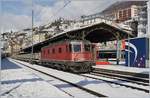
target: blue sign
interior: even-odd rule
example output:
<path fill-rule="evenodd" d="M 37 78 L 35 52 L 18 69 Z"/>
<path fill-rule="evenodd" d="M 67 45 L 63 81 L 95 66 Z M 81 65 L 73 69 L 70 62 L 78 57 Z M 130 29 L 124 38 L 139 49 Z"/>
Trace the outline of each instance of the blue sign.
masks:
<path fill-rule="evenodd" d="M 149 46 L 148 42 L 148 38 L 136 38 L 134 39 L 130 39 L 125 41 L 125 56 L 126 66 L 135 67 L 146 67 L 146 59 L 148 59 L 148 49 L 149 51 L 148 47 L 149 48 L 148 44 Z"/>

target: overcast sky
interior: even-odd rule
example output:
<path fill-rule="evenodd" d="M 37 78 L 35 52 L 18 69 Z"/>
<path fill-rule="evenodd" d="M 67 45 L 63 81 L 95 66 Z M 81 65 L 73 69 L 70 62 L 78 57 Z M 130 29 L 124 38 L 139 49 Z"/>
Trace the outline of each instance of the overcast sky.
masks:
<path fill-rule="evenodd" d="M 69 2 L 69 0 L 34 0 L 33 0 L 34 18 L 34 26 L 37 26 L 50 23 L 52 21 L 53 21 L 59 17 L 63 17 L 67 19 L 75 19 L 82 15 L 87 15 L 100 12 L 107 7 L 117 1 L 115 0 L 70 0 L 72 2 Z M 7 31 L 14 30 L 16 31 L 21 30 L 25 28 L 31 27 L 31 19 L 32 13 L 31 15 L 32 4 L 31 0 L 1 0 L 2 7 L 1 5 L 2 11 L 2 22 L 0 22 L 3 26 L 3 30 L 4 32 Z M 65 6 L 68 2 L 68 5 L 64 7 Z"/>

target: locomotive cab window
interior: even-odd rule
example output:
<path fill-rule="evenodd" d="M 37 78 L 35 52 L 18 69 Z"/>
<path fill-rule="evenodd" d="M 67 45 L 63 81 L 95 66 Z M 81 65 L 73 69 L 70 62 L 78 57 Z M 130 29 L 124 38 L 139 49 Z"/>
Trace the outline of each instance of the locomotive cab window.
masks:
<path fill-rule="evenodd" d="M 91 45 L 87 44 L 85 44 L 84 47 L 85 51 L 91 51 Z"/>
<path fill-rule="evenodd" d="M 73 47 L 74 52 L 81 52 L 81 45 L 79 44 L 74 44 Z"/>
<path fill-rule="evenodd" d="M 69 44 L 69 52 L 72 52 L 72 46 L 73 45 Z"/>

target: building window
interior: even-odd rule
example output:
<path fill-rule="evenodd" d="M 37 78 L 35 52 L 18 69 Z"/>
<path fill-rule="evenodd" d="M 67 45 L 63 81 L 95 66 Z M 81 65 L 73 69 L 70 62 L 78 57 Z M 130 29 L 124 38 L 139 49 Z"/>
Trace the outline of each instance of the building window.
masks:
<path fill-rule="evenodd" d="M 131 18 L 131 9 L 128 9 L 128 17 Z"/>
<path fill-rule="evenodd" d="M 127 16 L 126 13 L 128 12 L 125 10 L 123 10 L 123 20 L 126 20 Z"/>
<path fill-rule="evenodd" d="M 122 17 L 122 11 L 119 11 L 119 21 Z"/>

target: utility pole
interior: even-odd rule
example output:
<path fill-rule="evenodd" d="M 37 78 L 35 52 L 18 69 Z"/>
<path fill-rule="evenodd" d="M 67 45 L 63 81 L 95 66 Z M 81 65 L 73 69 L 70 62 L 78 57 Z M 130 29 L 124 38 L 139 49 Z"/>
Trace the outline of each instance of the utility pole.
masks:
<path fill-rule="evenodd" d="M 148 47 L 149 46 L 148 49 L 149 49 L 148 51 L 148 62 L 147 62 L 147 65 L 149 67 L 149 83 L 150 83 L 150 48 L 149 47 L 150 47 L 150 0 L 147 2 L 147 18 L 149 19 L 147 21 L 148 21 L 148 24 L 147 25 L 148 25 L 147 27 L 148 27 L 148 30 L 147 30 L 147 37 L 148 37 L 149 41 L 148 43 L 149 43 Z M 150 90 L 150 87 L 149 90 Z M 148 64 L 149 64 L 149 65 Z M 150 85 L 150 84 L 149 85 Z"/>
<path fill-rule="evenodd" d="M 33 32 L 34 20 L 34 16 L 33 18 L 34 14 L 33 5 L 33 0 L 32 1 L 32 8 L 31 6 L 32 10 L 32 31 L 31 29 L 32 35 L 30 36 L 32 36 L 31 40 L 32 38 L 32 44 L 31 47 L 32 45 L 31 54 L 31 64 L 33 61 L 33 48 L 34 50 L 33 43 Z"/>
<path fill-rule="evenodd" d="M 39 43 L 40 41 L 40 34 L 41 36 L 40 30 L 38 30 L 39 38 Z"/>
<path fill-rule="evenodd" d="M 116 64 L 119 65 L 121 52 L 120 46 L 121 44 L 119 39 L 118 37 L 116 42 L 117 46 L 116 49 L 117 47 L 116 51 L 117 49 L 116 53 L 117 51 L 116 55 L 117 59 L 116 60 Z"/>
<path fill-rule="evenodd" d="M 116 36 L 116 40 L 117 38 L 116 43 L 116 64 L 119 65 L 120 59 L 120 53 L 121 55 L 120 48 L 120 42 L 119 38 L 120 40 L 120 36 L 119 32 L 117 32 L 118 34 Z"/>
<path fill-rule="evenodd" d="M 148 27 L 147 25 L 148 28 L 147 33 L 147 37 L 150 39 L 150 1 L 148 1 L 147 4 L 147 15 L 148 21 L 147 19 L 148 23 Z M 149 69 L 150 67 L 150 60 L 149 61 Z M 149 41 L 149 47 L 150 45 L 150 40 Z M 150 59 L 150 54 L 149 53 L 149 57 Z"/>
<path fill-rule="evenodd" d="M 130 67 L 130 52 L 128 51 L 128 67 Z M 128 50 L 129 50 L 130 50 L 130 46 L 129 48 L 130 42 L 130 37 L 128 32 L 128 48 L 127 46 Z"/>
<path fill-rule="evenodd" d="M 3 19 L 2 11 L 1 7 L 2 9 L 2 1 L 0 1 L 0 16 L 1 14 L 0 18 L 1 22 L 2 22 L 0 26 L 0 35 L 1 33 L 2 35 L 3 30 L 2 29 L 3 27 L 2 26 L 3 22 L 2 19 L 3 21 L 2 17 Z M 1 69 L 1 51 L 2 53 L 1 46 L 2 44 L 1 39 L 1 35 L 0 36 L 0 71 Z M 0 73 L 0 79 L 2 79 L 1 74 L 1 70 Z M 2 87 L 0 84 L 0 88 Z M 1 89 L 0 90 L 1 93 Z"/>

